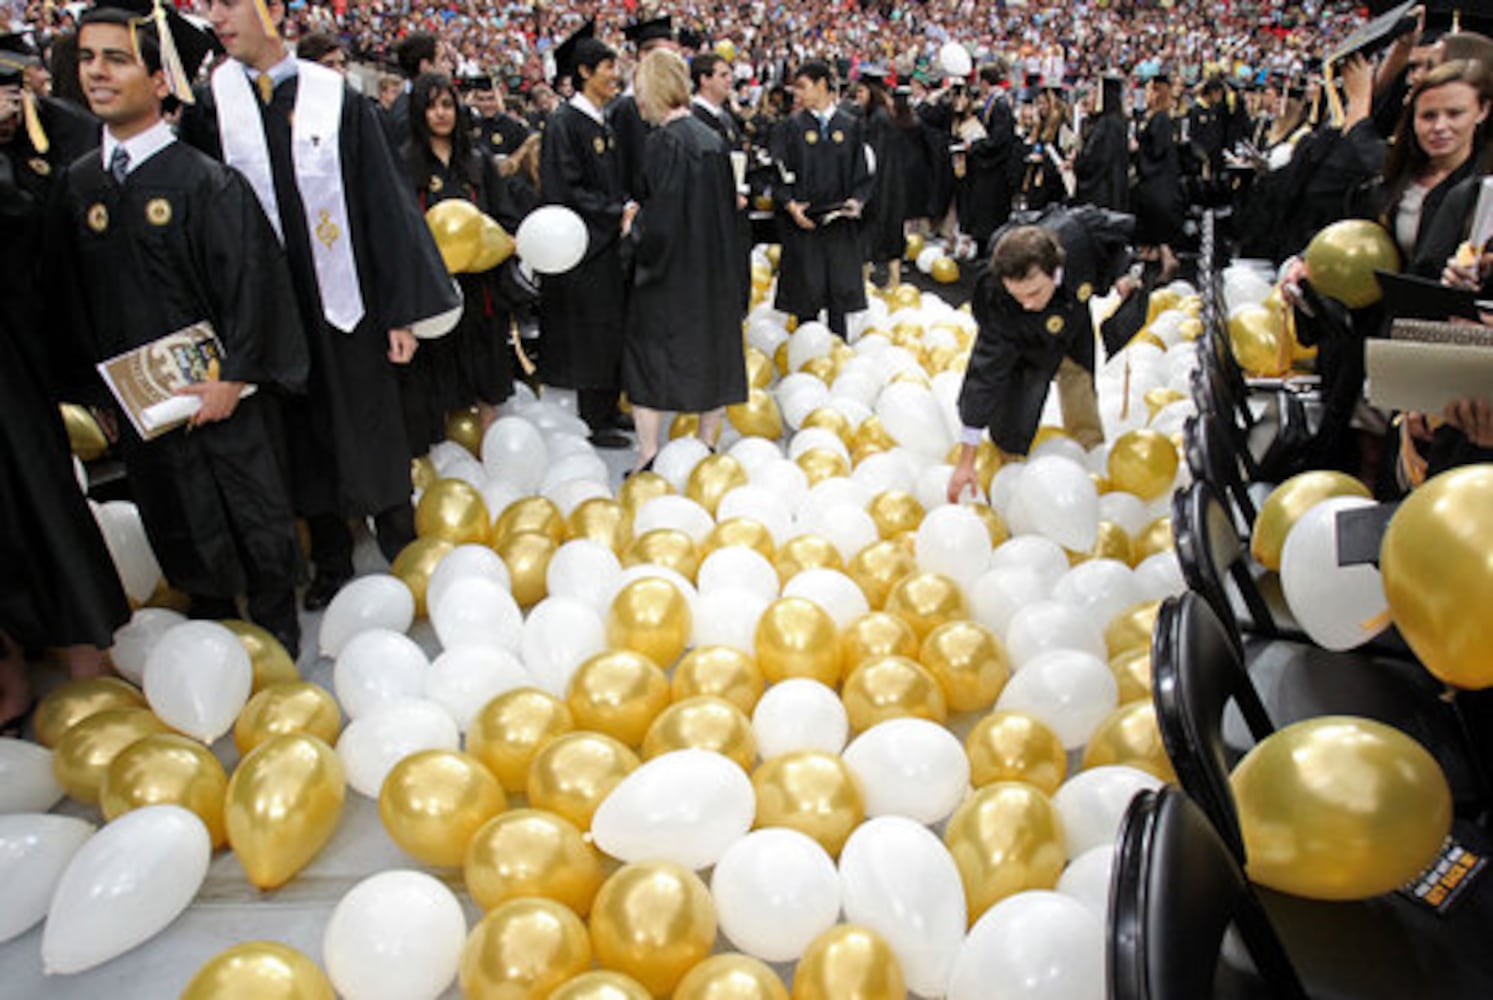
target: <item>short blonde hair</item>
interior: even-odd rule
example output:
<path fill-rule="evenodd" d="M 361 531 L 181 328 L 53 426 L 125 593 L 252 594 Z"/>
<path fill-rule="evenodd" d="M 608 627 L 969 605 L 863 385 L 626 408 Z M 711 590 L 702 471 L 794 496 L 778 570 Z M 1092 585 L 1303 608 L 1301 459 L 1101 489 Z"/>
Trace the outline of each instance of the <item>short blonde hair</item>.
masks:
<path fill-rule="evenodd" d="M 667 49 L 655 49 L 644 56 L 635 73 L 633 82 L 640 109 L 646 119 L 656 122 L 675 109 L 688 106 L 690 99 L 690 85 L 688 68 L 683 58 L 677 53 Z"/>

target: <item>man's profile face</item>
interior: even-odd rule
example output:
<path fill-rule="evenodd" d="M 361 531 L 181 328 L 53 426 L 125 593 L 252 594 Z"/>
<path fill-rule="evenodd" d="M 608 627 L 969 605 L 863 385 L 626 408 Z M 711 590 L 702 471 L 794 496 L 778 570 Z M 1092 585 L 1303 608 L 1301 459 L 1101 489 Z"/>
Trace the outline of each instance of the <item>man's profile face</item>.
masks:
<path fill-rule="evenodd" d="M 1002 283 L 1006 290 L 1026 312 L 1039 312 L 1046 308 L 1055 293 L 1057 285 L 1056 276 L 1048 274 L 1035 265 L 1021 278 L 1003 278 Z"/>

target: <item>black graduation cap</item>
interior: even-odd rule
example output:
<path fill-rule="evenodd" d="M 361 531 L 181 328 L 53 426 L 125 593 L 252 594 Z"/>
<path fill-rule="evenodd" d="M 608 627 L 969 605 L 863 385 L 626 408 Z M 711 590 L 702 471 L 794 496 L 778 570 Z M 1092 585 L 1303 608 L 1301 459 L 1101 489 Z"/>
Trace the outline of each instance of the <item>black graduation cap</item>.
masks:
<path fill-rule="evenodd" d="M 555 80 L 558 80 L 573 76 L 578 44 L 584 40 L 594 40 L 595 32 L 595 18 L 589 19 L 564 40 L 557 45 L 554 51 L 556 74 Z"/>
<path fill-rule="evenodd" d="M 703 48 L 705 41 L 704 36 L 697 30 L 690 28 L 681 28 L 678 32 L 677 39 L 680 46 L 686 50 L 698 51 Z"/>
<path fill-rule="evenodd" d="M 859 79 L 884 85 L 886 81 L 888 73 L 884 67 L 872 64 L 859 67 L 858 74 Z"/>
<path fill-rule="evenodd" d="M 1170 86 L 1173 82 L 1170 73 L 1166 71 L 1159 71 L 1152 76 L 1149 82 L 1159 85 Z"/>
<path fill-rule="evenodd" d="M 1449 34 L 1473 32 L 1493 37 L 1493 7 L 1484 0 L 1427 0 L 1426 5 L 1426 36 L 1433 36 L 1422 40 L 1429 44 L 1434 38 Z"/>
<path fill-rule="evenodd" d="M 39 55 L 28 30 L 0 35 L 0 83 L 12 83 L 19 79 L 26 67 L 40 63 Z"/>
<path fill-rule="evenodd" d="M 1125 81 L 1123 77 L 1113 74 L 1107 74 L 1102 77 L 1096 112 L 1102 113 L 1108 110 L 1124 111 L 1124 95 Z"/>
<path fill-rule="evenodd" d="M 668 14 L 635 20 L 625 25 L 623 33 L 627 41 L 639 46 L 650 41 L 673 38 L 672 19 Z"/>
<path fill-rule="evenodd" d="M 147 34 L 155 39 L 160 49 L 161 66 L 166 73 L 172 96 L 185 103 L 193 103 L 191 85 L 208 57 L 218 46 L 215 36 L 190 22 L 171 5 L 157 0 L 102 0 L 92 10 L 115 10 L 127 14 Z M 88 19 L 85 13 L 82 23 L 86 24 Z"/>
<path fill-rule="evenodd" d="M 486 74 L 479 71 L 469 71 L 459 76 L 455 81 L 455 86 L 458 92 L 465 94 L 479 91 L 492 90 L 496 89 L 494 79 Z"/>
<path fill-rule="evenodd" d="M 1416 0 L 1406 0 L 1383 12 L 1350 34 L 1328 57 L 1328 63 L 1337 63 L 1356 53 L 1371 57 L 1403 35 L 1414 31 L 1416 22 L 1410 12 L 1416 4 Z"/>

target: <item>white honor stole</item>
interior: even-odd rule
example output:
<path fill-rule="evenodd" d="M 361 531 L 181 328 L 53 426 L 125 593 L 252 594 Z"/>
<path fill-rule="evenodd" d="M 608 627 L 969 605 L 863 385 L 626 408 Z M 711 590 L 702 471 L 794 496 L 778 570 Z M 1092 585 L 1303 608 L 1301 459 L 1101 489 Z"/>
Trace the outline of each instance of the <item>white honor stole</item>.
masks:
<path fill-rule="evenodd" d="M 292 123 L 292 157 L 296 184 L 302 201 L 324 316 L 337 329 L 351 333 L 366 313 L 354 256 L 340 161 L 340 120 L 346 88 L 342 76 L 316 63 L 297 60 L 299 81 Z M 257 98 L 243 64 L 229 59 L 212 74 L 211 85 L 217 109 L 224 161 L 247 178 L 283 245 L 284 231 L 274 187 L 271 163 Z"/>

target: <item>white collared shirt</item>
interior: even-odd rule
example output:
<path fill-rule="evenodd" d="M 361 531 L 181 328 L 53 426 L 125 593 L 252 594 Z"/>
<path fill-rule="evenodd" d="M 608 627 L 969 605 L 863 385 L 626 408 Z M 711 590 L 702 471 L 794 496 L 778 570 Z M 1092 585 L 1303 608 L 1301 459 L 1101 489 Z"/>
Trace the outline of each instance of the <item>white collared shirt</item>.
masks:
<path fill-rule="evenodd" d="M 120 140 L 114 137 L 108 127 L 103 128 L 101 151 L 103 167 L 108 171 L 116 148 L 122 146 L 129 156 L 126 173 L 131 173 L 153 155 L 176 141 L 176 137 L 168 123 L 163 118 L 142 132 L 126 140 Z"/>
<path fill-rule="evenodd" d="M 605 118 L 603 112 L 581 91 L 576 91 L 567 102 L 573 107 L 589 116 L 599 124 L 605 125 Z"/>
<path fill-rule="evenodd" d="M 287 49 L 281 60 L 272 66 L 266 71 L 276 87 L 287 80 L 295 77 L 298 73 L 297 57 Z M 262 72 L 242 63 L 252 84 Z"/>
<path fill-rule="evenodd" d="M 693 104 L 707 110 L 719 119 L 724 119 L 725 115 L 724 108 L 718 107 L 699 94 L 695 94 L 691 99 Z"/>

